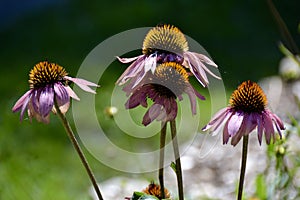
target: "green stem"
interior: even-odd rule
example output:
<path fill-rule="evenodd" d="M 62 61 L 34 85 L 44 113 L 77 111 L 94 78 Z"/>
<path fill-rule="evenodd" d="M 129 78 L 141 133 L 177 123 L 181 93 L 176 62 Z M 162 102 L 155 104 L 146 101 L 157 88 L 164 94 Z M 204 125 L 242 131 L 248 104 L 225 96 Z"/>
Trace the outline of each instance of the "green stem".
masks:
<path fill-rule="evenodd" d="M 66 132 L 69 137 L 71 141 L 81 160 L 81 161 L 85 168 L 92 183 L 97 195 L 99 200 L 103 200 L 103 198 L 99 189 L 93 173 L 92 172 L 87 160 L 84 155 L 82 150 L 71 128 L 69 123 L 64 114 L 60 111 L 59 107 L 55 101 L 55 108 L 58 115 L 61 120 Z"/>
<path fill-rule="evenodd" d="M 243 136 L 243 141 L 242 154 L 241 167 L 240 176 L 238 192 L 238 198 L 236 199 L 241 200 L 242 198 L 243 188 L 245 175 L 246 167 L 247 157 L 248 143 L 249 137 L 250 136 L 247 135 Z"/>
<path fill-rule="evenodd" d="M 161 126 L 162 126 L 161 130 L 160 141 L 160 150 L 159 167 L 159 178 L 161 193 L 161 198 L 163 199 L 165 198 L 164 183 L 164 151 L 166 136 L 166 128 L 167 130 L 166 122 L 162 122 Z"/>
<path fill-rule="evenodd" d="M 179 148 L 177 139 L 176 134 L 177 134 L 176 127 L 176 122 L 177 121 L 174 120 L 170 121 L 171 130 L 172 140 L 173 146 L 176 165 L 176 170 L 177 182 L 178 186 L 179 200 L 184 200 L 183 183 L 182 177 L 182 173 L 180 157 Z"/>

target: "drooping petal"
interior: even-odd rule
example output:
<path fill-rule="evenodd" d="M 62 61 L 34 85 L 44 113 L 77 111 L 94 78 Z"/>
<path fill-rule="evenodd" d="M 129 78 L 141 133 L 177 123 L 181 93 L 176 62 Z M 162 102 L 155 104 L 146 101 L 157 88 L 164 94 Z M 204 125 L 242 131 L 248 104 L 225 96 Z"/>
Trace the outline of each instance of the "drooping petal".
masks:
<path fill-rule="evenodd" d="M 215 123 L 219 121 L 219 119 L 224 117 L 229 110 L 231 108 L 226 107 L 224 108 L 223 108 L 216 113 L 214 115 L 207 125 L 201 129 L 203 130 L 201 131 L 208 131 L 206 130 L 210 129 L 211 126 L 215 125 Z"/>
<path fill-rule="evenodd" d="M 46 117 L 50 112 L 51 111 L 54 104 L 54 90 L 52 86 L 50 85 L 49 85 L 42 89 L 39 99 L 39 113 L 42 117 Z"/>
<path fill-rule="evenodd" d="M 95 94 L 97 93 L 88 86 L 98 87 L 100 86 L 96 84 L 86 80 L 80 78 L 76 78 L 65 76 L 64 78 L 73 82 L 77 85 L 83 90 L 87 92 L 89 92 Z"/>
<path fill-rule="evenodd" d="M 130 78 L 135 77 L 144 67 L 145 63 L 146 55 L 140 55 L 142 56 L 138 56 L 136 60 L 126 69 L 116 82 L 117 83 L 115 84 L 122 85 L 127 82 Z"/>
<path fill-rule="evenodd" d="M 68 86 L 64 86 L 70 97 L 72 97 L 74 99 L 79 101 L 80 99 L 72 89 Z"/>
<path fill-rule="evenodd" d="M 129 63 L 134 61 L 137 60 L 140 56 L 129 58 L 121 58 L 117 56 L 115 57 L 122 63 Z"/>
<path fill-rule="evenodd" d="M 271 117 L 266 113 L 263 112 L 263 120 L 265 135 L 266 140 L 267 144 L 270 144 L 271 138 L 274 134 L 274 129 Z"/>
<path fill-rule="evenodd" d="M 218 68 L 218 67 L 211 59 L 206 56 L 205 55 L 193 52 L 189 52 L 198 58 L 199 60 L 199 65 L 208 73 L 215 78 L 220 79 L 221 79 L 221 78 L 213 73 L 207 68 L 205 64 L 202 63 L 205 63 L 209 65 L 216 67 L 214 68 Z"/>
<path fill-rule="evenodd" d="M 249 119 L 249 115 L 247 114 L 246 113 L 243 117 L 243 119 L 239 129 L 236 134 L 232 137 L 231 142 L 232 145 L 235 146 L 236 146 L 243 136 L 248 135 L 249 133 L 247 129 L 249 125 L 246 124 L 251 123 Z"/>
<path fill-rule="evenodd" d="M 284 125 L 282 121 L 276 114 L 269 112 L 271 115 L 273 120 L 278 128 L 276 129 L 279 129 L 278 131 L 281 137 L 281 131 L 280 130 L 285 130 L 285 129 Z"/>
<path fill-rule="evenodd" d="M 234 114 L 235 113 L 231 113 L 231 115 L 229 115 L 229 117 L 224 126 L 223 133 L 223 144 L 227 144 L 230 137 L 228 129 L 229 122 L 232 117 Z"/>
<path fill-rule="evenodd" d="M 175 119 L 177 115 L 178 109 L 177 103 L 175 99 L 173 99 L 171 100 L 170 111 L 166 114 L 168 115 L 167 120 L 170 121 L 174 120 Z"/>
<path fill-rule="evenodd" d="M 58 82 L 59 83 L 55 83 L 54 86 L 55 98 L 57 103 L 59 107 L 64 105 L 70 102 L 70 97 L 67 90 L 65 88 L 62 83 Z"/>
<path fill-rule="evenodd" d="M 234 136 L 239 130 L 241 127 L 243 120 L 244 116 L 242 112 L 235 112 L 228 121 L 228 132 L 230 136 Z"/>
<path fill-rule="evenodd" d="M 145 114 L 143 118 L 142 124 L 146 126 L 148 125 L 153 121 L 160 115 L 162 110 L 161 109 L 162 106 L 158 104 L 153 104 L 148 110 Z"/>
<path fill-rule="evenodd" d="M 262 116 L 260 114 L 257 118 L 257 127 L 258 125 L 257 129 L 259 144 L 261 145 L 262 142 L 263 130 L 264 129 Z"/>
<path fill-rule="evenodd" d="M 25 101 L 23 103 L 20 115 L 20 121 L 22 121 L 24 116 L 25 110 L 27 109 L 28 111 L 28 105 L 30 101 L 31 97 L 31 93 L 26 100 L 25 98 Z"/>
<path fill-rule="evenodd" d="M 208 80 L 204 71 L 202 68 L 197 66 L 197 63 L 193 62 L 193 60 L 192 55 L 188 54 L 183 54 L 185 55 L 184 60 L 184 61 L 183 65 L 188 68 L 189 68 L 192 73 L 200 83 L 203 87 L 206 87 L 208 83 Z"/>
<path fill-rule="evenodd" d="M 153 54 L 152 54 L 148 57 L 145 59 L 145 64 L 144 69 L 145 67 L 145 72 L 147 72 L 151 70 L 152 74 L 154 74 L 156 68 L 157 58 L 157 54 L 155 53 Z"/>
<path fill-rule="evenodd" d="M 224 122 L 227 122 L 229 118 L 232 114 L 231 110 L 229 108 L 225 108 L 225 109 L 226 110 L 222 109 L 214 115 L 213 119 L 205 126 L 202 129 L 202 131 L 206 131 L 209 130 L 210 134 L 211 132 L 213 136 L 217 134 L 222 126 L 220 126 L 226 123 Z"/>
<path fill-rule="evenodd" d="M 23 106 L 25 103 L 27 107 L 28 100 L 30 95 L 31 95 L 32 91 L 33 90 L 30 90 L 28 91 L 23 95 L 21 97 L 15 104 L 12 109 L 12 112 L 16 112 L 20 110 Z"/>

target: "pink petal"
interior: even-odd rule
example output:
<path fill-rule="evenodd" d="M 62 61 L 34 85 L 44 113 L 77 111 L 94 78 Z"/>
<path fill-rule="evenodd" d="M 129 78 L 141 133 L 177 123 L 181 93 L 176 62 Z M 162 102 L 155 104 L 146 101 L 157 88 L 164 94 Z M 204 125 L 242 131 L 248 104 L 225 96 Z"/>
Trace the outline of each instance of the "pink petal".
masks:
<path fill-rule="evenodd" d="M 69 86 L 65 86 L 65 88 L 71 98 L 72 97 L 74 99 L 79 101 L 80 99 L 76 94 Z"/>
<path fill-rule="evenodd" d="M 221 127 L 224 123 L 224 122 L 228 122 L 227 121 L 232 114 L 229 108 L 226 108 L 222 109 L 215 114 L 213 118 L 206 126 L 202 128 L 203 131 L 207 131 L 207 130 L 214 135 L 218 133 Z M 226 111 L 223 111 L 224 110 Z"/>
<path fill-rule="evenodd" d="M 228 121 L 229 121 L 228 124 L 228 132 L 230 136 L 234 136 L 239 130 L 241 127 L 243 121 L 244 115 L 243 117 L 243 113 L 237 112 L 235 113 L 234 113 Z"/>
<path fill-rule="evenodd" d="M 117 56 L 115 57 L 122 63 L 128 63 L 133 62 L 133 61 L 138 59 L 140 56 L 129 58 L 121 58 Z"/>
<path fill-rule="evenodd" d="M 116 82 L 116 84 L 121 85 L 122 85 L 128 81 L 128 79 L 129 79 L 136 76 L 144 67 L 146 56 L 147 55 L 142 55 L 137 57 L 139 58 L 129 66 L 119 78 Z"/>
<path fill-rule="evenodd" d="M 272 120 L 268 113 L 263 113 L 263 121 L 265 133 L 265 136 L 267 144 L 270 144 L 271 136 L 274 135 L 274 129 L 273 125 Z"/>
<path fill-rule="evenodd" d="M 88 86 L 91 86 L 98 87 L 100 86 L 96 84 L 86 80 L 79 78 L 74 78 L 66 76 L 64 78 L 73 82 L 77 85 L 82 89 L 87 92 L 89 92 L 95 94 L 97 93 Z"/>
<path fill-rule="evenodd" d="M 12 112 L 16 112 L 18 111 L 23 107 L 24 103 L 25 103 L 27 107 L 27 105 L 29 98 L 30 95 L 32 91 L 32 89 L 28 91 L 23 95 L 21 97 L 15 104 L 12 109 Z"/>

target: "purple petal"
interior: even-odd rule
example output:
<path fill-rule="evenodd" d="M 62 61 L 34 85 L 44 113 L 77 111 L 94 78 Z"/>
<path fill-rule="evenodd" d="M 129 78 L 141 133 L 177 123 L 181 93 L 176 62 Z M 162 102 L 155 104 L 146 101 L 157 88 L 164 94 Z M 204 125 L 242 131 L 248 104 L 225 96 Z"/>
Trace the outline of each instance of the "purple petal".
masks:
<path fill-rule="evenodd" d="M 214 115 L 207 125 L 202 128 L 202 131 L 206 131 L 213 127 L 217 126 L 216 125 L 220 126 L 218 125 L 222 124 L 223 119 L 225 118 L 227 113 L 228 113 L 229 109 L 227 106 L 226 108 L 224 108 L 220 110 L 215 114 Z M 215 130 L 210 130 L 213 131 Z"/>
<path fill-rule="evenodd" d="M 67 91 L 63 85 L 59 82 L 60 83 L 55 83 L 54 86 L 54 90 L 57 103 L 59 107 L 65 105 L 65 104 L 69 103 L 70 99 L 70 97 Z"/>
<path fill-rule="evenodd" d="M 233 112 L 230 116 L 229 114 L 229 118 L 226 122 L 224 126 L 223 133 L 223 144 L 227 144 L 230 137 L 228 129 L 228 125 L 230 120 L 234 113 Z"/>
<path fill-rule="evenodd" d="M 31 95 L 32 89 L 28 91 L 25 93 L 25 94 L 20 97 L 20 98 L 15 104 L 12 109 L 12 112 L 16 112 L 19 111 L 23 106 L 25 102 L 27 107 L 28 100 L 30 95 Z"/>
<path fill-rule="evenodd" d="M 262 141 L 263 129 L 263 120 L 261 115 L 260 114 L 257 118 L 257 122 L 258 128 L 257 127 L 258 137 L 259 143 L 261 146 Z"/>
<path fill-rule="evenodd" d="M 198 57 L 200 61 L 201 65 L 202 68 L 212 76 L 218 79 L 222 79 L 220 77 L 212 73 L 206 66 L 206 65 L 203 64 L 203 62 L 209 65 L 213 66 L 217 68 L 218 67 L 211 59 L 206 56 L 205 55 L 193 52 L 190 53 L 192 53 Z"/>
<path fill-rule="evenodd" d="M 143 118 L 142 124 L 145 126 L 146 126 L 156 119 L 160 114 L 161 112 L 161 105 L 157 104 L 153 104 L 148 110 L 145 114 Z"/>
<path fill-rule="evenodd" d="M 197 62 L 196 64 L 191 56 L 193 55 L 187 54 L 185 52 L 184 56 L 185 56 L 184 58 L 186 62 L 183 63 L 184 66 L 188 68 L 189 68 L 192 73 L 196 78 L 202 85 L 204 87 L 206 87 L 208 83 L 208 81 L 206 75 L 204 71 L 201 67 L 197 66 Z"/>
<path fill-rule="evenodd" d="M 231 140 L 231 144 L 234 146 L 236 146 L 243 136 L 247 135 L 249 134 L 251 129 L 253 130 L 253 125 L 252 120 L 250 116 L 251 115 L 245 114 L 243 116 L 243 120 L 237 133 L 233 136 Z"/>
<path fill-rule="evenodd" d="M 167 114 L 168 115 L 167 120 L 167 121 L 171 121 L 175 119 L 177 115 L 178 108 L 177 103 L 175 99 L 174 99 L 169 102 L 171 103 L 170 108 L 170 109 Z"/>
<path fill-rule="evenodd" d="M 269 110 L 266 111 L 270 113 L 272 117 L 275 122 L 275 124 L 277 124 L 279 126 L 280 130 L 285 130 L 284 124 L 283 123 L 281 119 L 275 114 L 271 113 L 271 111 L 267 111 Z M 279 130 L 278 132 L 280 132 Z"/>
<path fill-rule="evenodd" d="M 241 127 L 243 120 L 244 116 L 243 113 L 239 112 L 235 112 L 237 113 L 234 113 L 228 121 L 229 121 L 228 124 L 228 132 L 230 136 L 234 136 L 239 130 Z"/>
<path fill-rule="evenodd" d="M 136 76 L 144 67 L 146 55 L 142 55 L 137 57 L 139 58 L 131 64 L 124 72 L 119 78 L 115 84 L 122 85 L 126 82 L 131 78 Z"/>
<path fill-rule="evenodd" d="M 95 94 L 97 93 L 88 86 L 91 86 L 98 87 L 100 86 L 96 84 L 86 80 L 79 78 L 74 78 L 66 76 L 64 78 L 73 82 L 77 85 L 83 90 L 87 92 L 89 92 Z"/>
<path fill-rule="evenodd" d="M 54 104 L 54 91 L 51 85 L 49 85 L 42 89 L 39 99 L 39 113 L 42 117 L 46 117 L 50 112 Z"/>
<path fill-rule="evenodd" d="M 265 136 L 267 144 L 270 144 L 271 136 L 275 135 L 274 134 L 274 129 L 273 125 L 272 120 L 268 113 L 263 113 L 263 121 L 265 133 Z"/>

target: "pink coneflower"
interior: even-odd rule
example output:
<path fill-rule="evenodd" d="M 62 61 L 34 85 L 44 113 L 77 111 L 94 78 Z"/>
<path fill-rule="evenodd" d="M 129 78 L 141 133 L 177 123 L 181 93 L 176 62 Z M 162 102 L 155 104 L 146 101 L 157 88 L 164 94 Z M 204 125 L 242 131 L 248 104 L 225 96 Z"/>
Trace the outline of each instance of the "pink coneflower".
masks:
<path fill-rule="evenodd" d="M 189 51 L 188 43 L 184 35 L 178 28 L 171 25 L 160 25 L 151 29 L 146 36 L 143 43 L 142 55 L 136 57 L 130 58 L 121 58 L 117 57 L 120 62 L 124 63 L 128 63 L 133 62 L 126 70 L 117 81 L 116 83 L 120 85 L 125 84 L 130 78 L 135 78 L 135 83 L 131 84 L 133 88 L 141 81 L 148 71 L 154 73 L 157 65 L 167 62 L 175 62 L 182 65 L 190 70 L 190 71 L 205 88 L 209 82 L 206 73 L 208 73 L 214 77 L 220 79 L 220 78 L 211 72 L 205 64 L 207 64 L 216 67 L 218 66 L 209 58 L 205 55 Z"/>
<path fill-rule="evenodd" d="M 147 102 L 147 98 L 149 98 L 154 102 L 148 110 L 144 116 L 142 123 L 146 126 L 156 119 L 164 122 L 171 121 L 175 119 L 177 115 L 177 105 L 176 98 L 182 101 L 182 94 L 185 93 L 188 95 L 190 100 L 192 113 L 196 115 L 196 97 L 204 100 L 205 98 L 195 90 L 189 82 L 188 78 L 188 74 L 183 66 L 175 62 L 166 62 L 157 66 L 154 73 L 149 72 L 141 82 L 133 88 L 131 83 L 127 85 L 122 89 L 128 94 L 132 94 L 131 95 L 126 104 L 126 108 L 129 109 L 137 107 L 138 105 L 142 105 L 144 107 L 148 106 Z"/>
<path fill-rule="evenodd" d="M 34 68 L 30 71 L 29 78 L 30 90 L 25 93 L 16 103 L 12 109 L 13 112 L 21 111 L 20 118 L 21 122 L 24 116 L 25 110 L 27 110 L 30 119 L 35 118 L 40 122 L 49 123 L 50 117 L 50 112 L 52 109 L 54 113 L 55 111 L 54 107 L 55 101 L 60 109 L 62 113 L 66 113 L 69 107 L 70 101 L 70 97 L 79 100 L 78 96 L 74 92 L 68 85 L 69 81 L 73 82 L 77 85 L 82 89 L 86 91 L 92 93 L 96 92 L 89 87 L 90 86 L 98 87 L 98 85 L 80 78 L 74 78 L 67 76 L 68 74 L 65 69 L 57 64 L 48 62 L 49 61 L 44 61 L 35 65 Z"/>
<path fill-rule="evenodd" d="M 281 138 L 282 137 L 281 130 L 285 130 L 283 123 L 279 117 L 266 108 L 267 104 L 267 100 L 266 96 L 261 88 L 257 83 L 249 81 L 245 81 L 233 92 L 230 99 L 229 106 L 220 110 L 212 119 L 202 130 L 205 131 L 217 132 L 223 123 L 225 124 L 223 131 L 223 144 L 227 144 L 230 137 L 232 137 L 231 144 L 235 146 L 240 140 L 244 135 L 247 135 L 253 131 L 257 126 L 258 140 L 261 145 L 263 133 L 265 134 L 266 143 L 269 145 L 272 137 L 275 142 L 275 132 L 274 125 Z"/>

